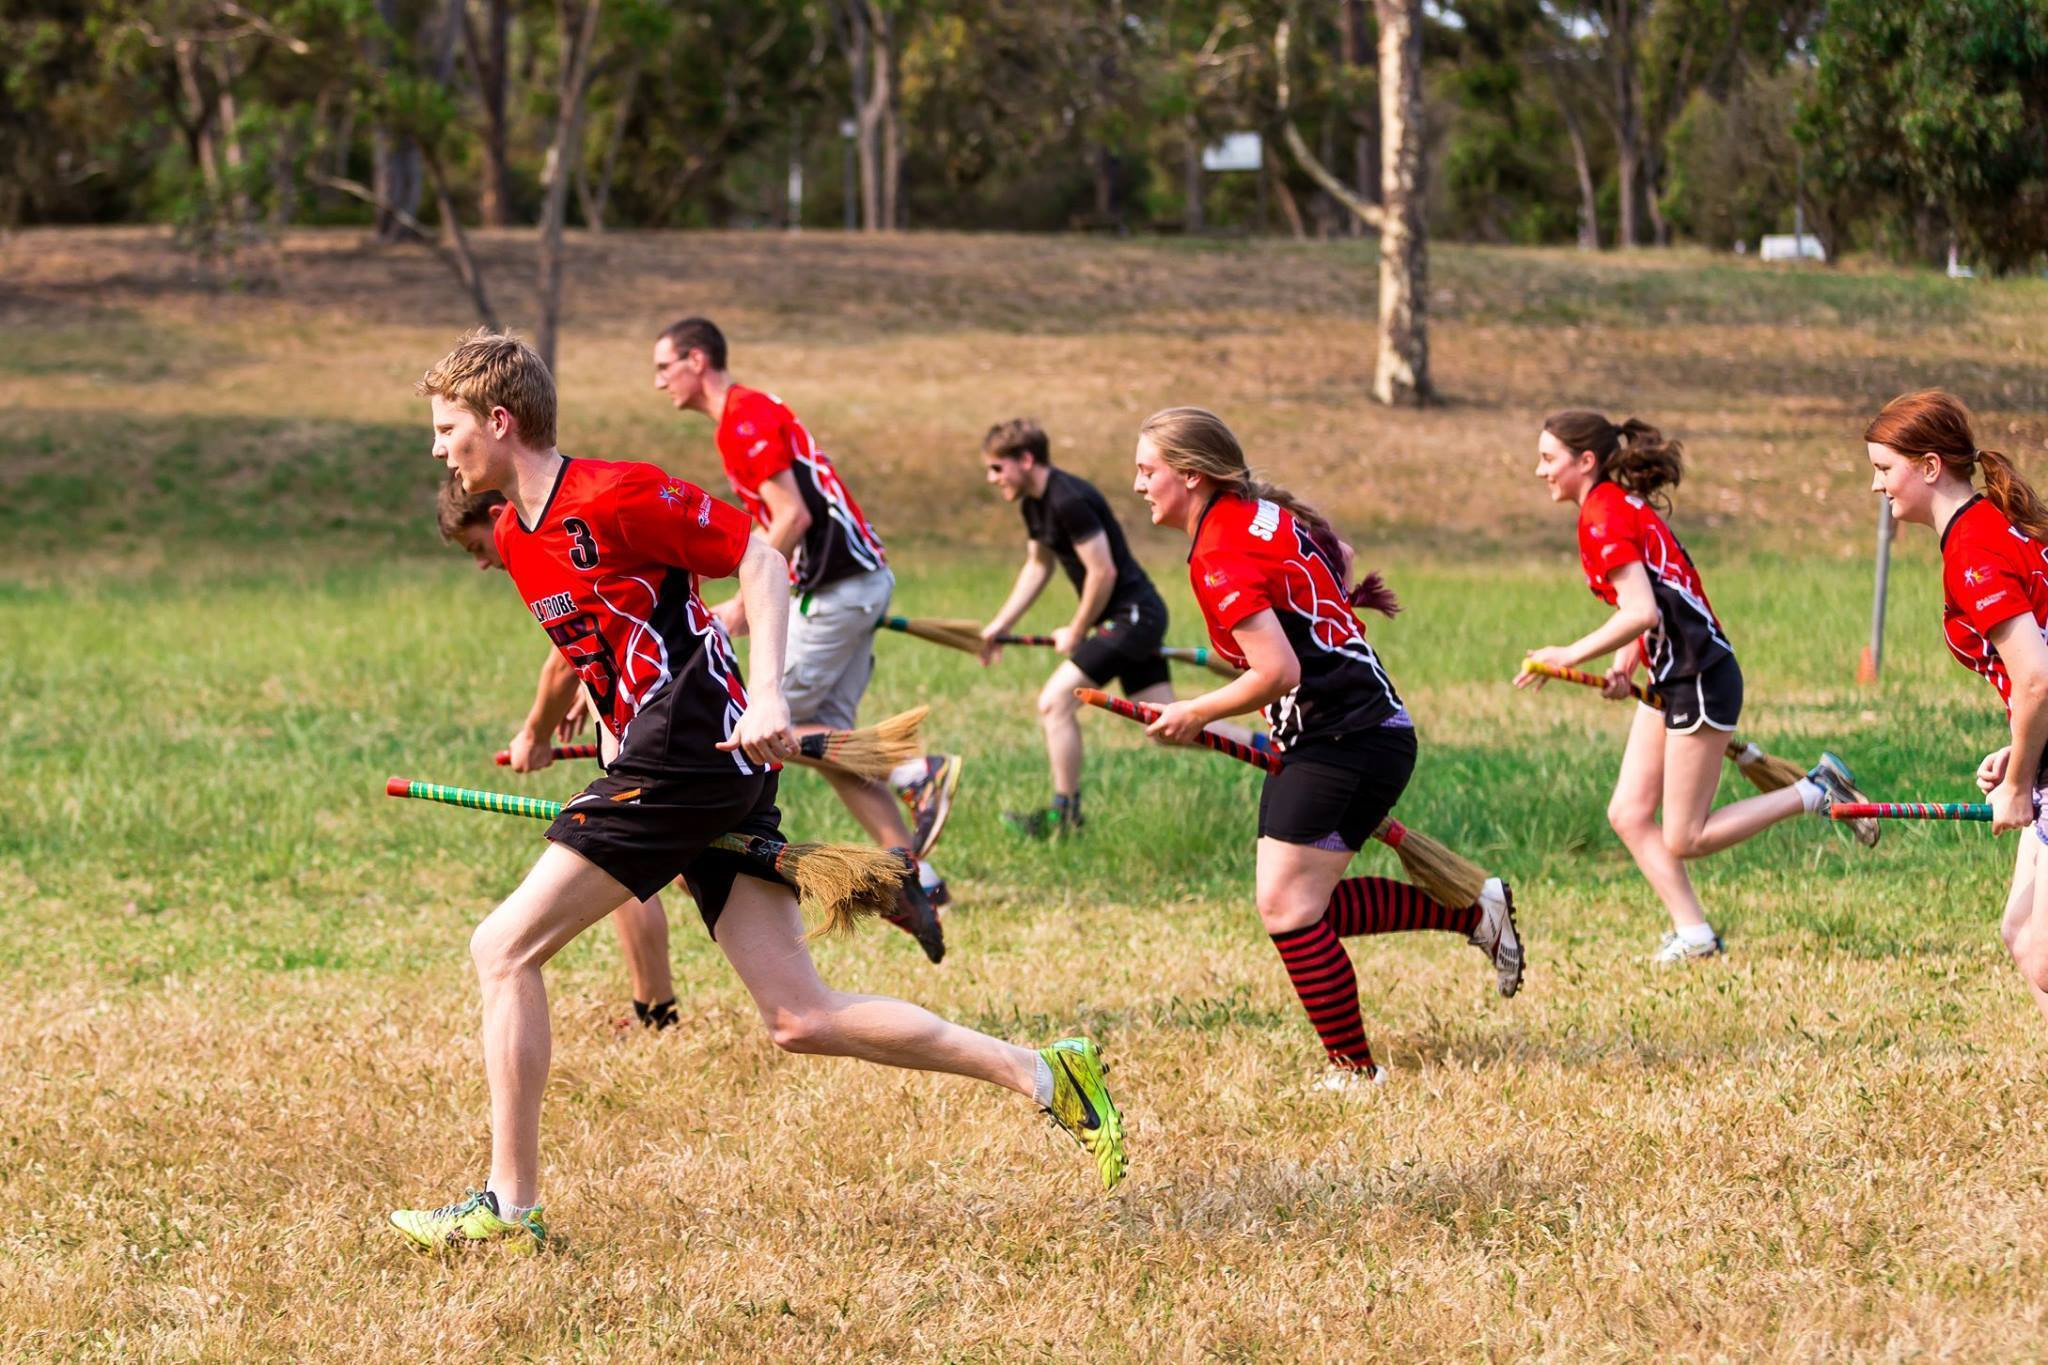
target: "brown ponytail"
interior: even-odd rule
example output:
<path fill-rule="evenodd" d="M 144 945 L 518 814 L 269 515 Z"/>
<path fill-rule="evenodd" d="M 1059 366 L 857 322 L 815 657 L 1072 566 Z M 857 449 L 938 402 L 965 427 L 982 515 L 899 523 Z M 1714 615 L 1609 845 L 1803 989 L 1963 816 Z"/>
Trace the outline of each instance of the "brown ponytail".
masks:
<path fill-rule="evenodd" d="M 1567 410 L 1550 415 L 1543 429 L 1568 446 L 1574 454 L 1590 450 L 1596 457 L 1596 480 L 1610 480 L 1668 515 L 1671 507 L 1662 490 L 1678 486 L 1683 472 L 1683 443 L 1665 438 L 1657 427 L 1636 417 L 1616 426 L 1602 414 L 1587 410 Z"/>
<path fill-rule="evenodd" d="M 1140 435 L 1151 440 L 1168 467 L 1181 474 L 1201 474 L 1246 500 L 1268 500 L 1287 510 L 1333 567 L 1341 587 L 1351 571 L 1351 557 L 1339 534 L 1326 517 L 1286 489 L 1253 477 L 1238 439 L 1214 412 L 1195 407 L 1168 408 L 1152 415 L 1141 426 Z M 1393 617 L 1400 609 L 1399 602 L 1378 572 L 1367 573 L 1346 595 L 1349 603 Z"/>
<path fill-rule="evenodd" d="M 1972 469 L 1982 467 L 1984 495 L 2011 524 L 2036 539 L 2048 541 L 2048 506 L 2003 452 L 1977 449 L 1971 414 L 1960 399 L 1938 388 L 1900 395 L 1889 402 L 1865 429 L 1864 440 L 1890 449 L 1907 458 L 1933 456 L 1965 483 L 1972 482 Z"/>

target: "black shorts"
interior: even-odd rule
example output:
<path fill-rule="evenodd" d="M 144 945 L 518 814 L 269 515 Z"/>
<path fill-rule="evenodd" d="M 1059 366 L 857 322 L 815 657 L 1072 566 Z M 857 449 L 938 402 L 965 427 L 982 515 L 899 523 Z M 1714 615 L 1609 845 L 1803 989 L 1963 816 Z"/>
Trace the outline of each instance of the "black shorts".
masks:
<path fill-rule="evenodd" d="M 1154 592 L 1109 609 L 1094 632 L 1069 655 L 1072 663 L 1098 688 L 1116 680 L 1127 697 L 1170 681 L 1169 666 L 1160 653 L 1169 619 L 1163 600 Z"/>
<path fill-rule="evenodd" d="M 1412 776 L 1417 756 L 1416 732 L 1409 726 L 1378 726 L 1331 741 L 1311 741 L 1287 752 L 1282 770 L 1266 779 L 1260 795 L 1258 835 L 1291 844 L 1358 851 L 1392 810 Z"/>
<path fill-rule="evenodd" d="M 776 797 L 778 774 L 772 771 L 743 774 L 672 773 L 658 778 L 615 767 L 570 801 L 546 831 L 549 839 L 583 855 L 643 901 L 679 876 L 683 878 L 711 935 L 739 874 L 788 885 L 769 865 L 709 845 L 723 834 L 734 833 L 782 839 Z"/>
<path fill-rule="evenodd" d="M 1704 726 L 1731 733 L 1737 726 L 1744 696 L 1743 675 L 1732 652 L 1698 674 L 1651 684 L 1649 691 L 1664 701 L 1663 712 L 1666 730 L 1673 733 L 1692 734 Z"/>

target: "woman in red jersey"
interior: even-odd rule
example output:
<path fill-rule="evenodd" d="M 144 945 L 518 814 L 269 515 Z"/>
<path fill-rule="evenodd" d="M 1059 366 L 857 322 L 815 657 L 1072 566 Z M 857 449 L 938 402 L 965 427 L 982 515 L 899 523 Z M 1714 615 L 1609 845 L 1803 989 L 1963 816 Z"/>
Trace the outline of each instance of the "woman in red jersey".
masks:
<path fill-rule="evenodd" d="M 1719 954 L 1722 946 L 1694 891 L 1683 861 L 1723 850 L 1799 813 L 1825 813 L 1830 802 L 1861 800 L 1847 766 L 1829 752 L 1794 786 L 1713 808 L 1729 735 L 1737 723 L 1743 700 L 1743 674 L 1692 561 L 1653 504 L 1681 479 L 1683 447 L 1638 418 L 1616 425 L 1598 413 L 1578 410 L 1555 413 L 1543 424 L 1536 470 L 1554 501 L 1577 504 L 1581 565 L 1592 593 L 1616 610 L 1606 623 L 1571 644 L 1532 649 L 1530 660 L 1567 667 L 1613 652 L 1604 695 L 1626 700 L 1637 667 L 1648 671 L 1648 689 L 1664 706 L 1638 706 L 1607 816 L 1673 921 L 1652 961 L 1670 963 Z M 1516 686 L 1542 686 L 1542 675 L 1523 673 Z"/>
<path fill-rule="evenodd" d="M 1960 400 L 1938 389 L 1898 396 L 1884 407 L 1863 433 L 1873 471 L 1872 489 L 1886 496 L 1896 520 L 1933 527 L 1941 540 L 1945 639 L 1954 658 L 1992 683 L 2006 709 L 2011 743 L 1986 756 L 1977 772 L 1978 785 L 1991 797 L 1994 833 L 2032 828 L 2032 837 L 2023 834 L 2001 928 L 2003 938 L 2042 1011 L 2048 1014 L 2048 878 L 2038 877 L 2048 822 L 2043 816 L 2042 757 L 2048 736 L 2048 509 L 2003 453 L 1978 449 L 1969 412 Z M 1982 491 L 1972 488 L 1973 472 L 1982 470 Z"/>
<path fill-rule="evenodd" d="M 1251 477 L 1241 445 L 1220 418 L 1200 408 L 1172 408 L 1145 421 L 1136 448 L 1136 489 L 1149 505 L 1153 524 L 1179 527 L 1192 539 L 1189 574 L 1214 645 L 1243 675 L 1212 692 L 1166 705 L 1148 731 L 1161 742 L 1188 743 L 1214 721 L 1264 708 L 1285 766 L 1265 780 L 1259 805 L 1256 907 L 1333 1067 L 1320 1085 L 1335 1089 L 1385 1077 L 1366 1043 L 1356 976 L 1340 939 L 1355 935 L 1427 929 L 1456 932 L 1488 954 L 1502 996 L 1514 995 L 1522 979 L 1523 957 L 1507 885 L 1493 878 L 1472 906 L 1446 907 L 1407 883 L 1377 877 L 1344 878 L 1349 861 L 1393 808 L 1411 776 L 1418 751 L 1413 722 L 1364 632 L 1353 605 L 1371 606 L 1391 616 L 1398 606 L 1375 574 L 1347 593 L 1350 554 L 1326 519 L 1288 493 Z"/>

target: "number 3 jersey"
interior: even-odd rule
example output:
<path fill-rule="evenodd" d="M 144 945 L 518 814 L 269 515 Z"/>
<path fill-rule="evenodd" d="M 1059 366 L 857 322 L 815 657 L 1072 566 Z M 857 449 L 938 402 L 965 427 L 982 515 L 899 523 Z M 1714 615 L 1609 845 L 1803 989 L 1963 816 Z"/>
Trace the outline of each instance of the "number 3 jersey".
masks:
<path fill-rule="evenodd" d="M 1384 724 L 1408 724 L 1405 708 L 1371 646 L 1340 582 L 1338 569 L 1289 511 L 1272 502 L 1219 493 L 1203 510 L 1188 560 L 1191 582 L 1213 643 L 1227 661 L 1243 669 L 1248 663 L 1231 631 L 1262 610 L 1274 611 L 1301 666 L 1298 686 L 1265 708 L 1274 739 L 1290 752 L 1308 741 L 1329 740 Z"/>
<path fill-rule="evenodd" d="M 655 763 L 662 771 L 754 772 L 743 754 L 714 747 L 731 736 L 748 700 L 729 637 L 698 596 L 699 577 L 727 578 L 737 570 L 751 533 L 746 514 L 651 464 L 565 458 L 535 525 L 528 529 L 516 512 L 497 519 L 495 540 L 501 559 L 534 617 L 589 690 L 602 721 L 631 751 L 630 757 Z"/>

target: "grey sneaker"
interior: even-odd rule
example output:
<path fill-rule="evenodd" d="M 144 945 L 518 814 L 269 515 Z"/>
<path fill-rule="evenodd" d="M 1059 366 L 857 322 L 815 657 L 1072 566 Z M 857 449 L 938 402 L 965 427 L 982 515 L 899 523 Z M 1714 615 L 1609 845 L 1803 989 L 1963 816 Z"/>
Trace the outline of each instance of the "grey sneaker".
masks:
<path fill-rule="evenodd" d="M 1501 878 L 1488 878 L 1479 897 L 1480 921 L 1468 941 L 1487 953 L 1496 971 L 1498 991 L 1502 997 L 1513 997 L 1522 985 L 1524 970 L 1524 956 L 1515 921 L 1511 889 Z"/>
<path fill-rule="evenodd" d="M 1855 786 L 1854 775 L 1843 760 L 1831 752 L 1824 751 L 1816 764 L 1807 774 L 1807 778 L 1823 788 L 1830 806 L 1837 803 L 1862 803 L 1869 799 Z M 1881 822 L 1875 819 L 1864 818 L 1849 821 L 1856 840 L 1866 847 L 1873 847 L 1878 843 L 1881 831 Z"/>

